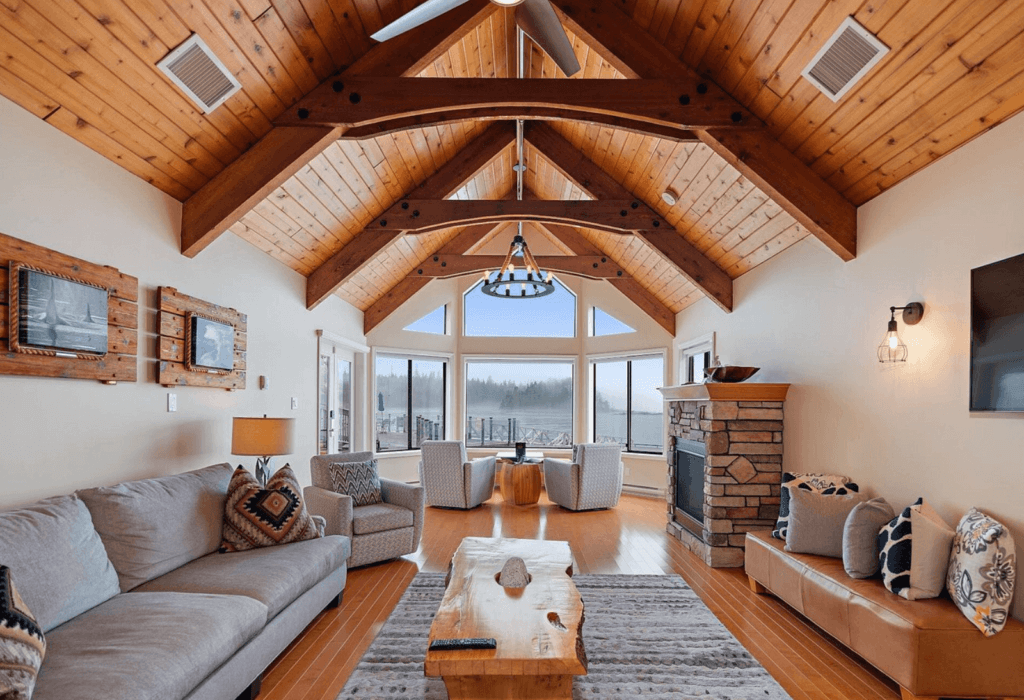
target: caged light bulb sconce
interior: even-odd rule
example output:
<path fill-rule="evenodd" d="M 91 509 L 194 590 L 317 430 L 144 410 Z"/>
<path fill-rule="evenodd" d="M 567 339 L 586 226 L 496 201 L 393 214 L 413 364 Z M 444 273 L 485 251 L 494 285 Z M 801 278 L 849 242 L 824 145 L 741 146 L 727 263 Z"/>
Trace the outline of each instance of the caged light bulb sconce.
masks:
<path fill-rule="evenodd" d="M 896 310 L 901 310 L 904 323 L 908 325 L 915 325 L 923 318 L 924 306 L 919 302 L 914 302 L 902 307 L 890 307 L 891 317 L 886 334 L 878 348 L 877 355 L 879 362 L 888 363 L 905 362 L 908 355 L 908 348 L 898 336 L 898 326 L 895 316 Z"/>

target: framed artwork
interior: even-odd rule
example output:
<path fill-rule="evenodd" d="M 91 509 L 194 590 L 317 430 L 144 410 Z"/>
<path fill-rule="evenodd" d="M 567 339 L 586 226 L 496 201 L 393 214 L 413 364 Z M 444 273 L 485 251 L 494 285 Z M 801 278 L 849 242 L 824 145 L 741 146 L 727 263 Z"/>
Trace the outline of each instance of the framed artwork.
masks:
<path fill-rule="evenodd" d="M 72 277 L 13 261 L 9 265 L 10 287 L 10 332 L 9 345 L 12 352 L 93 360 L 99 360 L 107 354 L 109 325 L 108 319 L 109 289 Z"/>
<path fill-rule="evenodd" d="M 194 312 L 188 312 L 186 316 L 186 366 L 191 371 L 222 373 L 231 373 L 234 368 L 234 339 L 235 329 L 232 325 L 211 319 Z"/>

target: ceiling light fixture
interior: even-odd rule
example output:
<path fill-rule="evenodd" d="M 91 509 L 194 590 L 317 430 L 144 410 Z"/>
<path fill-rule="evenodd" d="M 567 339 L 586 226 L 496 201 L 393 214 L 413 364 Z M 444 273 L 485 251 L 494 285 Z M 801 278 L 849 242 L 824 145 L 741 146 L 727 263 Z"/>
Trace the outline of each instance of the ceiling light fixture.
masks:
<path fill-rule="evenodd" d="M 539 298 L 552 294 L 555 290 L 552 273 L 543 274 L 529 249 L 523 235 L 517 234 L 512 241 L 509 252 L 499 270 L 495 273 L 484 272 L 482 290 L 484 294 L 497 298 L 528 299 Z M 518 283 L 520 293 L 512 293 L 513 283 Z M 515 259 L 521 259 L 520 269 L 517 274 Z"/>
<path fill-rule="evenodd" d="M 664 191 L 661 195 L 663 201 L 670 206 L 675 206 L 678 201 L 679 196 L 673 189 L 669 188 Z"/>
<path fill-rule="evenodd" d="M 521 4 L 525 0 L 491 0 L 492 3 L 502 7 L 512 7 Z"/>
<path fill-rule="evenodd" d="M 891 315 L 886 334 L 878 349 L 877 354 L 879 362 L 886 363 L 905 362 L 908 355 L 908 348 L 901 340 L 898 335 L 895 311 L 902 310 L 902 320 L 908 325 L 915 325 L 923 318 L 924 308 L 922 303 L 914 302 L 902 307 L 890 307 Z"/>

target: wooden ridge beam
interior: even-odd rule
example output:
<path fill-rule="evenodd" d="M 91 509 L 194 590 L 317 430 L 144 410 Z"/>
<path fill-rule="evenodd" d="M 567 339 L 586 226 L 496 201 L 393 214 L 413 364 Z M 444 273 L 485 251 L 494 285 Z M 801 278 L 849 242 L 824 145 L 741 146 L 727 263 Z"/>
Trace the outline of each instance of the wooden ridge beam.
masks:
<path fill-rule="evenodd" d="M 411 196 L 433 200 L 440 200 L 453 194 L 485 168 L 505 150 L 515 143 L 515 129 L 508 123 L 496 123 L 483 132 L 438 171 L 410 193 Z M 333 293 L 404 231 L 400 229 L 384 230 L 375 225 L 384 217 L 380 217 L 359 233 L 346 245 L 310 274 L 307 283 L 306 302 L 307 308 L 312 309 Z M 386 214 L 393 210 L 402 211 L 401 204 L 396 204 Z"/>
<path fill-rule="evenodd" d="M 640 220 L 661 221 L 660 225 L 634 229 L 641 238 L 677 268 L 679 272 L 726 312 L 731 312 L 733 304 L 733 286 L 731 278 L 666 222 L 649 206 L 641 202 L 634 211 Z M 546 124 L 531 124 L 525 135 L 526 141 L 568 179 L 597 201 L 620 200 L 634 196 L 627 189 Z"/>
<path fill-rule="evenodd" d="M 332 128 L 306 127 L 276 127 L 185 201 L 182 214 L 181 250 L 184 255 L 193 257 L 215 240 L 241 217 L 335 140 L 340 132 Z M 442 55 L 468 31 L 489 17 L 498 7 L 487 0 L 470 0 L 464 4 L 392 40 L 375 46 L 345 71 L 342 78 L 368 75 L 389 76 L 414 76 Z M 324 84 L 329 86 L 336 79 L 328 79 Z"/>
<path fill-rule="evenodd" d="M 389 130 L 388 122 L 400 119 L 406 128 L 428 126 L 460 119 L 478 119 L 485 115 L 491 119 L 531 119 L 541 115 L 550 119 L 568 119 L 599 122 L 606 117 L 671 129 L 720 129 L 760 127 L 761 122 L 723 93 L 699 93 L 700 78 L 639 80 L 599 79 L 561 79 L 527 80 L 512 78 L 475 78 L 367 77 L 338 79 L 329 84 L 322 85 L 281 115 L 274 123 L 279 126 L 310 126 L 352 128 L 378 124 L 383 132 Z"/>
<path fill-rule="evenodd" d="M 740 130 L 697 130 L 697 135 L 703 142 L 755 184 L 842 259 L 848 261 L 856 256 L 857 226 L 857 209 L 801 160 L 780 144 L 766 129 Z M 565 26 L 628 78 L 654 79 L 658 78 L 695 77 L 696 73 L 655 39 L 614 3 L 601 0 L 552 0 Z M 722 89 L 710 81 L 704 80 L 706 94 L 727 95 Z"/>
<path fill-rule="evenodd" d="M 596 280 L 605 279 L 612 279 L 623 276 L 625 272 L 620 266 L 606 256 L 597 254 L 582 256 L 553 255 L 547 256 L 534 256 L 542 273 L 557 272 Z M 414 274 L 418 277 L 433 278 L 449 278 L 499 269 L 505 260 L 506 255 L 458 255 L 434 254 L 421 263 Z"/>
<path fill-rule="evenodd" d="M 676 325 L 676 315 L 663 303 L 629 273 L 624 271 L 623 275 L 608 279 L 609 283 L 626 297 L 671 335 L 675 337 Z M 541 224 L 545 229 L 564 244 L 577 255 L 605 255 L 606 251 L 591 243 L 576 228 L 555 224 Z"/>
<path fill-rule="evenodd" d="M 409 275 L 395 285 L 364 311 L 364 334 L 368 334 L 374 328 L 382 322 L 410 298 L 428 284 L 432 278 Z M 461 256 L 471 249 L 476 243 L 503 225 L 496 226 L 485 224 L 467 227 L 432 255 L 423 260 L 428 260 L 435 256 Z"/>

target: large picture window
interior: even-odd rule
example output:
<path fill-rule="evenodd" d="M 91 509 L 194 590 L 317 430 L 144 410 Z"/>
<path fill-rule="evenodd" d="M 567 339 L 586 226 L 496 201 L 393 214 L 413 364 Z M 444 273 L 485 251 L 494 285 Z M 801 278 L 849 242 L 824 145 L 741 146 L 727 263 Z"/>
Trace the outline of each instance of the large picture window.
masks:
<path fill-rule="evenodd" d="M 424 440 L 445 438 L 445 420 L 447 365 L 446 361 L 386 354 L 376 356 L 376 378 L 375 417 L 376 451 L 382 452 L 418 449 Z"/>
<path fill-rule="evenodd" d="M 469 360 L 466 365 L 466 446 L 509 447 L 518 442 L 526 442 L 529 447 L 570 447 L 573 443 L 573 405 L 574 363 L 566 361 L 497 361 Z"/>
<path fill-rule="evenodd" d="M 464 294 L 464 336 L 514 337 L 546 337 L 575 338 L 577 301 L 575 295 L 555 278 L 554 282 L 555 290 L 552 294 L 538 299 L 505 299 L 488 296 L 481 291 L 479 283 Z"/>
<path fill-rule="evenodd" d="M 594 434 L 595 442 L 619 442 L 627 452 L 662 453 L 664 444 L 663 399 L 657 388 L 664 385 L 664 361 L 661 355 L 635 358 L 601 360 L 592 362 Z"/>

